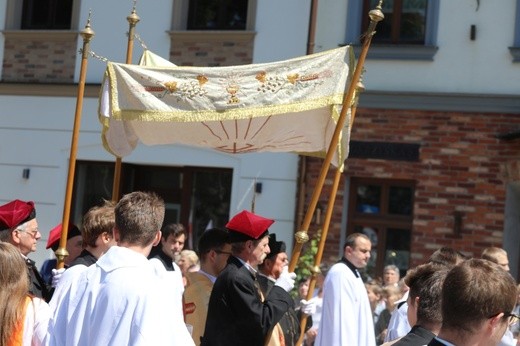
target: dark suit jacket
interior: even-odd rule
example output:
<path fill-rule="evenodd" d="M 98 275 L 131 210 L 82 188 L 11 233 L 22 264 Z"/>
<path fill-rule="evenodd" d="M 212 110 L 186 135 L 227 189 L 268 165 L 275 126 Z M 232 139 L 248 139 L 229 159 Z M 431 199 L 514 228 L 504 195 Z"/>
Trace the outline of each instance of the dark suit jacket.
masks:
<path fill-rule="evenodd" d="M 35 262 L 27 258 L 25 260 L 27 268 L 27 272 L 30 284 L 29 293 L 35 296 L 43 299 L 47 302 L 49 302 L 52 296 L 52 291 L 50 285 L 44 282 L 43 278 L 42 278 L 35 265 Z"/>
<path fill-rule="evenodd" d="M 443 343 L 434 338 L 435 339 L 433 339 L 426 345 L 431 346 L 445 346 L 447 345 Z"/>
<path fill-rule="evenodd" d="M 158 259 L 162 262 L 165 267 L 166 271 L 175 271 L 175 269 L 173 265 L 173 259 L 163 252 L 159 245 L 158 249 L 154 250 L 154 254 L 149 255 L 148 259 L 154 258 Z"/>
<path fill-rule="evenodd" d="M 97 258 L 93 255 L 87 250 L 83 249 L 81 253 L 70 265 L 70 267 L 77 265 L 83 265 L 89 267 L 89 266 L 94 264 L 97 262 Z"/>
<path fill-rule="evenodd" d="M 300 335 L 300 321 L 294 309 L 294 303 L 285 314 L 284 314 L 279 322 L 281 328 L 283 332 L 285 344 L 287 346 L 291 346 L 296 345 Z M 266 277 L 267 276 L 259 275 L 257 277 L 261 290 L 264 296 L 268 296 L 271 290 L 274 286 L 274 282 Z"/>
<path fill-rule="evenodd" d="M 420 326 L 415 325 L 408 334 L 401 338 L 400 340 L 393 344 L 393 346 L 421 346 L 426 345 L 435 338 L 435 334 L 428 330 Z"/>
<path fill-rule="evenodd" d="M 291 296 L 282 288 L 275 285 L 262 303 L 258 285 L 253 275 L 236 257 L 230 256 L 226 267 L 216 280 L 210 298 L 204 335 L 200 346 L 220 346 L 229 345 L 238 346 L 242 345 L 247 346 L 263 346 L 267 335 L 293 304 Z"/>

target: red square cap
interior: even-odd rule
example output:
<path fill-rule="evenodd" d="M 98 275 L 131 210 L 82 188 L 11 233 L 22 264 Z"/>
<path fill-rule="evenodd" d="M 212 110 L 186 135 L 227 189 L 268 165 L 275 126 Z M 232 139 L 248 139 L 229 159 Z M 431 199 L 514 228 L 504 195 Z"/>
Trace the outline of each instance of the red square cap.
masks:
<path fill-rule="evenodd" d="M 26 202 L 17 199 L 10 202 L 1 206 L 0 207 L 0 230 L 10 229 L 18 226 L 36 217 L 36 212 L 34 206 L 34 202 L 30 201 Z"/>
<path fill-rule="evenodd" d="M 245 210 L 243 210 L 232 218 L 226 225 L 226 227 L 230 233 L 230 238 L 232 242 L 237 242 L 249 240 L 256 240 L 268 234 L 268 229 L 274 222 L 274 220 L 263 217 Z"/>
<path fill-rule="evenodd" d="M 62 225 L 61 223 L 56 226 L 50 231 L 49 236 L 46 247 L 46 249 L 53 248 L 53 251 L 57 249 L 59 245 L 59 241 L 61 237 Z M 70 239 L 75 236 L 80 235 L 81 235 L 81 233 L 77 226 L 71 223 L 69 223 L 68 231 L 67 235 L 67 239 Z"/>

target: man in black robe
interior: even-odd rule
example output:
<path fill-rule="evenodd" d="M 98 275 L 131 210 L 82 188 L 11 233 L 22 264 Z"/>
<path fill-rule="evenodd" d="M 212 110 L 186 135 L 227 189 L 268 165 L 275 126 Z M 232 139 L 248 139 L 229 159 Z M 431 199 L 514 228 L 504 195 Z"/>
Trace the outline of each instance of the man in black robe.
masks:
<path fill-rule="evenodd" d="M 270 251 L 269 246 L 268 229 L 274 221 L 246 211 L 242 211 L 230 220 L 226 226 L 229 231 L 232 245 L 232 256 L 229 257 L 227 266 L 218 277 L 211 293 L 205 330 L 201 345 L 208 346 L 232 345 L 237 346 L 263 346 L 275 326 L 289 309 L 293 305 L 293 301 L 288 292 L 294 287 L 295 274 L 286 271 L 282 273 L 267 296 L 262 300 L 260 289 L 257 279 L 257 265 L 263 262 L 266 256 Z"/>

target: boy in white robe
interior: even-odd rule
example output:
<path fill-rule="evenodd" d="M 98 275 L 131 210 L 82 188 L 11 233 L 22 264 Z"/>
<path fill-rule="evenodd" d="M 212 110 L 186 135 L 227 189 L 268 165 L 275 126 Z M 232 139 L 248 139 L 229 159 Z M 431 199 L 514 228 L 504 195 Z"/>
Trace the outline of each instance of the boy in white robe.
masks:
<path fill-rule="evenodd" d="M 62 303 L 58 305 L 53 318 L 49 325 L 47 345 L 194 345 L 184 323 L 175 323 L 169 318 L 171 307 L 176 305 L 168 291 L 169 285 L 165 280 L 165 268 L 161 272 L 148 261 L 147 257 L 152 246 L 159 242 L 161 234 L 159 230 L 164 218 L 164 201 L 154 193 L 134 192 L 124 196 L 115 207 L 116 223 L 114 236 L 119 246 L 114 246 L 93 265 L 79 273 L 75 280 L 63 294 Z"/>
<path fill-rule="evenodd" d="M 366 289 L 357 269 L 365 268 L 370 257 L 371 243 L 366 235 L 359 233 L 354 233 L 347 237 L 344 249 L 344 256 L 340 262 L 331 267 L 324 282 L 323 305 L 322 315 L 316 339 L 315 346 L 348 346 L 352 345 L 375 346 L 374 326 L 371 309 Z"/>

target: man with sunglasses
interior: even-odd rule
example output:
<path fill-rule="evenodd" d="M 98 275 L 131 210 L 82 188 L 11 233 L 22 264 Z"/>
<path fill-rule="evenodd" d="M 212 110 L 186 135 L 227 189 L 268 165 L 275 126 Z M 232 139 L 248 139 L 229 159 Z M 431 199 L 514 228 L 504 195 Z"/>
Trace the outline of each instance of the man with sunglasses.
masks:
<path fill-rule="evenodd" d="M 517 320 L 518 316 L 511 314 L 516 302 L 516 284 L 511 275 L 496 264 L 482 259 L 470 259 L 452 268 L 445 278 L 442 290 L 442 326 L 438 335 L 427 346 L 453 345 L 460 346 L 470 345 L 475 346 L 497 346 L 509 325 Z"/>
<path fill-rule="evenodd" d="M 37 248 L 37 241 L 41 238 L 41 234 L 38 229 L 38 224 L 36 218 L 36 210 L 32 201 L 25 202 L 17 199 L 0 206 L 0 241 L 7 242 L 18 248 L 27 265 L 30 284 L 29 293 L 48 302 L 51 296 L 51 288 L 45 283 L 36 267 L 34 262 L 27 257 L 31 252 L 35 252 Z"/>

